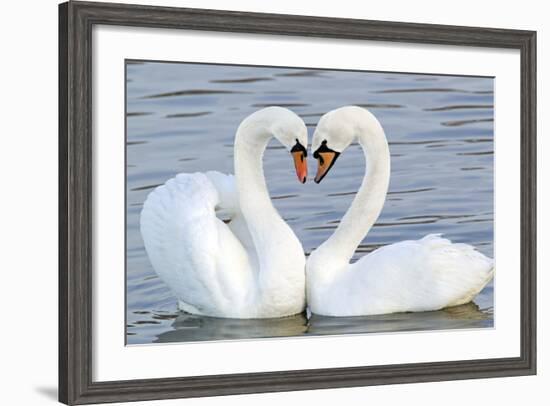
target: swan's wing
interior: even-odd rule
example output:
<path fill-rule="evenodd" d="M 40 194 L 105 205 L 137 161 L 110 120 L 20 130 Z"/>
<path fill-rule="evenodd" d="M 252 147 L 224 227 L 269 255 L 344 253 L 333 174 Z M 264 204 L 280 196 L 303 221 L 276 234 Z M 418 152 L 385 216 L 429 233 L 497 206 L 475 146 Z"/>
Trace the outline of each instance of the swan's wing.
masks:
<path fill-rule="evenodd" d="M 216 208 L 220 207 L 234 213 L 236 208 L 233 192 L 234 188 L 233 176 L 210 172 L 206 174 L 200 173 L 178 175 L 150 193 L 144 204 L 141 216 L 141 231 L 147 253 L 156 272 L 177 296 L 179 300 L 191 306 L 203 314 L 218 315 L 220 310 L 238 306 L 244 297 L 251 279 L 251 269 L 246 252 L 237 238 L 231 231 L 216 215 Z"/>
<path fill-rule="evenodd" d="M 218 218 L 228 221 L 240 213 L 240 208 L 238 202 L 238 195 L 234 176 L 230 174 L 224 174 L 217 171 L 207 171 L 205 175 L 217 191 L 218 200 L 215 206 L 215 210 Z"/>
<path fill-rule="evenodd" d="M 252 238 L 245 220 L 240 209 L 238 197 L 238 193 L 234 176 L 225 174 L 215 171 L 210 171 L 205 174 L 217 190 L 219 201 L 215 208 L 217 217 L 226 223 L 228 227 L 240 242 L 247 253 L 255 269 L 258 269 L 255 247 Z"/>
<path fill-rule="evenodd" d="M 449 239 L 441 238 L 441 234 L 430 234 L 417 242 L 422 246 L 429 268 L 431 277 L 437 281 L 435 295 L 439 297 L 441 302 L 446 302 L 443 306 L 453 306 L 467 303 L 473 300 L 492 278 L 494 274 L 494 260 L 477 251 L 473 246 L 462 243 L 452 243 Z"/>
<path fill-rule="evenodd" d="M 454 244 L 438 235 L 433 234 L 416 241 L 406 241 L 386 246 L 373 252 L 350 266 L 349 272 L 345 274 L 339 282 L 342 287 L 339 294 L 349 296 L 348 305 L 363 315 L 367 309 L 369 314 L 389 313 L 394 312 L 435 310 L 445 307 L 466 303 L 472 300 L 492 278 L 494 270 L 493 260 L 476 251 L 474 247 L 466 244 Z M 343 292 L 345 286 L 351 287 L 353 292 Z"/>

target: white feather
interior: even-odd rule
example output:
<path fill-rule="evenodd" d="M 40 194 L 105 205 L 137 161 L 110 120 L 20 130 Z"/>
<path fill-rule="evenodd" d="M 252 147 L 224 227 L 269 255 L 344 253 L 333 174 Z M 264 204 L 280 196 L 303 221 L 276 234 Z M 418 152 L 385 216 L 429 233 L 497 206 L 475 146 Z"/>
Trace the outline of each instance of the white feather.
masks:
<path fill-rule="evenodd" d="M 212 171 L 207 173 L 179 174 L 151 192 L 144 204 L 140 220 L 141 232 L 146 250 L 154 270 L 177 297 L 180 309 L 193 314 L 233 318 L 264 318 L 285 316 L 302 312 L 305 305 L 305 259 L 302 247 L 297 238 L 272 205 L 263 178 L 261 157 L 269 139 L 274 135 L 289 149 L 298 137 L 307 146 L 307 129 L 300 118 L 288 110 L 280 108 L 270 108 L 256 112 L 243 121 L 237 133 L 235 145 L 236 175 L 240 176 L 240 182 L 236 177 Z M 274 123 L 278 125 L 275 132 L 268 130 Z M 228 219 L 228 225 L 218 216 Z"/>
<path fill-rule="evenodd" d="M 311 292 L 317 297 L 310 297 L 310 305 L 315 313 L 336 316 L 352 316 L 382 314 L 400 312 L 413 312 L 434 310 L 470 302 L 492 278 L 494 273 L 493 260 L 476 251 L 472 246 L 464 244 L 454 244 L 436 234 L 431 234 L 419 240 L 403 241 L 380 248 L 349 265 L 324 288 L 316 289 Z"/>
<path fill-rule="evenodd" d="M 147 252 L 154 269 L 165 283 L 171 288 L 182 303 L 187 304 L 202 314 L 215 314 L 221 308 L 226 308 L 228 313 L 238 314 L 242 306 L 246 305 L 247 292 L 244 288 L 251 285 L 254 277 L 247 253 L 227 225 L 216 216 L 215 208 L 231 202 L 227 199 L 231 189 L 235 193 L 234 177 L 218 173 L 218 186 L 224 183 L 226 200 L 219 199 L 225 194 L 219 192 L 207 175 L 200 173 L 194 174 L 180 174 L 154 190 L 145 201 L 141 216 L 141 231 Z M 230 264 L 240 264 L 231 268 Z"/>
<path fill-rule="evenodd" d="M 357 138 L 363 147 L 367 164 L 364 180 L 351 206 L 332 236 L 310 255 L 307 262 L 307 277 L 308 303 L 313 313 L 332 316 L 352 316 L 436 310 L 469 302 L 480 292 L 494 275 L 494 262 L 467 244 L 454 244 L 437 234 L 431 234 L 419 240 L 398 242 L 378 249 L 350 265 L 349 261 L 358 245 L 363 239 L 378 217 L 384 205 L 390 176 L 390 157 L 388 145 L 382 127 L 374 116 L 366 110 L 355 106 L 336 109 L 322 117 L 314 135 L 313 145 L 320 145 L 324 139 L 328 147 L 340 151 Z"/>

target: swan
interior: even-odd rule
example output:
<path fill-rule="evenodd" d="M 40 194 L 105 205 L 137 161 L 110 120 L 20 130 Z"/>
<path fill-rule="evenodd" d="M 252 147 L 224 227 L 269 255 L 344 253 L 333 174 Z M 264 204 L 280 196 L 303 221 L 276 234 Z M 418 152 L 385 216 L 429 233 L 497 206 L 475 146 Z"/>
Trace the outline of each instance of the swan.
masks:
<path fill-rule="evenodd" d="M 355 250 L 377 219 L 384 205 L 390 177 L 390 156 L 388 144 L 382 126 L 372 113 L 363 108 L 355 106 L 345 106 L 329 112 L 322 116 L 315 130 L 312 142 L 313 155 L 318 161 L 318 170 L 314 181 L 319 184 L 333 166 L 340 154 L 354 141 L 358 141 L 364 151 L 366 162 L 366 173 L 359 190 L 351 205 L 333 234 L 308 256 L 306 267 L 307 293 L 308 304 L 312 313 L 329 316 L 353 316 L 437 310 L 470 302 L 494 276 L 494 261 L 477 251 L 471 245 L 454 243 L 438 234 L 430 234 L 419 240 L 408 240 L 385 246 L 366 255 L 353 264 L 349 262 Z"/>
<path fill-rule="evenodd" d="M 291 152 L 299 181 L 304 183 L 307 175 L 307 130 L 305 124 L 295 113 L 280 107 L 269 107 L 253 113 L 242 121 L 237 130 L 234 143 L 234 176 L 212 171 L 204 173 L 182 173 L 171 179 L 151 192 L 144 203 L 140 218 L 140 228 L 146 251 L 155 271 L 177 297 L 179 310 L 198 315 L 228 318 L 271 318 L 299 314 L 305 309 L 305 256 L 301 243 L 273 206 L 265 182 L 262 163 L 263 152 L 273 136 Z M 216 212 L 231 216 L 227 224 L 218 218 Z"/>

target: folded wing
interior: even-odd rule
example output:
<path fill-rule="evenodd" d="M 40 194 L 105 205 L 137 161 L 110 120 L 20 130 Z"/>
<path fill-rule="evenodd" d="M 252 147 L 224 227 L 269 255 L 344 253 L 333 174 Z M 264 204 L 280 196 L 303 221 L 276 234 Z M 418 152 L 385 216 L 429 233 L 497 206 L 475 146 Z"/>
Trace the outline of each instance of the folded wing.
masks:
<path fill-rule="evenodd" d="M 348 270 L 336 281 L 327 300 L 332 301 L 331 308 L 334 314 L 363 315 L 401 312 L 438 310 L 442 308 L 471 302 L 491 279 L 494 273 L 493 260 L 485 256 L 470 245 L 453 243 L 437 234 L 431 234 L 419 240 L 409 240 L 386 246 L 376 250 L 350 265 Z"/>
<path fill-rule="evenodd" d="M 250 256 L 239 237 L 246 239 L 246 231 L 240 230 L 236 233 L 216 215 L 222 213 L 231 226 L 234 218 L 239 222 L 240 213 L 235 185 L 233 176 L 214 172 L 205 173 L 179 174 L 151 192 L 144 204 L 141 216 L 141 232 L 147 252 L 153 267 L 159 276 L 171 289 L 185 308 L 199 314 L 230 317 L 237 314 L 247 303 L 251 286 L 254 282 L 254 270 L 250 260 Z"/>

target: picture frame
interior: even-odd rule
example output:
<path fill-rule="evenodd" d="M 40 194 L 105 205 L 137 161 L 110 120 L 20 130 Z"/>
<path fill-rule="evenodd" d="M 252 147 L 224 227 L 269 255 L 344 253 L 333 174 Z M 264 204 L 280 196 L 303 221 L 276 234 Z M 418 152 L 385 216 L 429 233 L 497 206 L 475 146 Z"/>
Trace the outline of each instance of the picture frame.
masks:
<path fill-rule="evenodd" d="M 421 382 L 528 375 L 536 374 L 536 32 L 515 30 L 316 17 L 101 3 L 70 2 L 59 5 L 59 400 L 66 404 L 80 404 L 194 397 Z M 94 381 L 92 371 L 94 352 L 92 336 L 92 265 L 94 258 L 92 247 L 92 181 L 92 120 L 92 28 L 98 24 L 111 26 L 159 28 L 251 34 L 266 34 L 333 39 L 346 39 L 419 44 L 430 44 L 519 50 L 521 62 L 521 107 L 520 158 L 521 162 L 520 333 L 520 357 L 314 369 L 112 381 Z"/>

